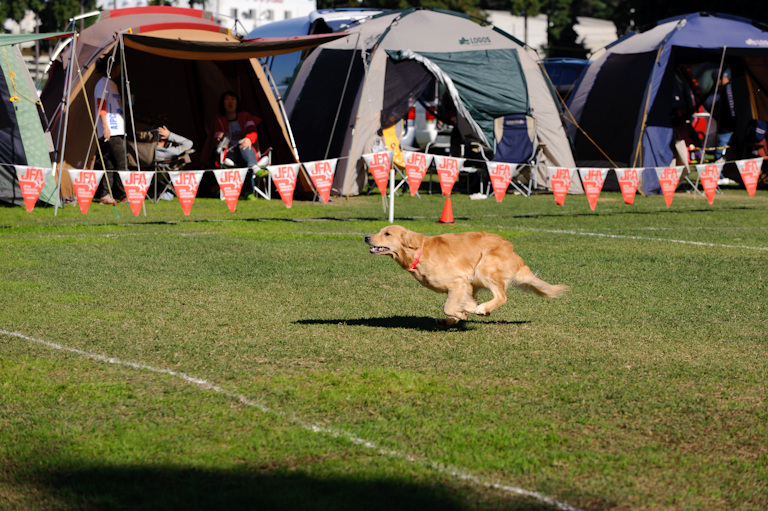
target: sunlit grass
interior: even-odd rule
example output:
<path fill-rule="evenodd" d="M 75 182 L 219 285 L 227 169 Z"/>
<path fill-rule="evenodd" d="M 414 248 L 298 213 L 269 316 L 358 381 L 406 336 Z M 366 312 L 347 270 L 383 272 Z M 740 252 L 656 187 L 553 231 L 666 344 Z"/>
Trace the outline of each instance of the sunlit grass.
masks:
<path fill-rule="evenodd" d="M 510 290 L 510 301 L 488 318 L 474 318 L 449 331 L 435 328 L 445 297 L 426 290 L 388 258 L 370 256 L 362 238 L 387 224 L 380 195 L 337 199 L 326 205 L 298 201 L 288 210 L 278 201 L 241 202 L 232 214 L 220 200 L 197 200 L 187 218 L 177 203 L 147 204 L 147 216 L 133 217 L 128 208 L 92 205 L 87 216 L 69 205 L 54 218 L 52 209 L 0 209 L 0 329 L 96 354 L 190 375 L 252 400 L 256 407 L 167 375 L 92 360 L 12 336 L 0 335 L 0 506 L 4 509 L 166 509 L 171 508 L 362 509 L 544 509 L 545 505 L 435 471 L 433 463 L 450 465 L 489 481 L 537 491 L 585 509 L 761 509 L 768 506 L 768 413 L 765 404 L 767 369 L 768 194 L 728 191 L 711 206 L 690 194 L 679 193 L 668 210 L 662 197 L 637 198 L 633 206 L 624 205 L 619 193 L 604 193 L 594 213 L 583 196 L 570 196 L 557 208 L 551 195 L 470 201 L 465 195 L 452 196 L 455 225 L 437 224 L 445 199 L 425 193 L 396 199 L 395 222 L 428 235 L 481 229 L 503 235 L 542 279 L 574 288 L 565 298 L 552 301 Z M 349 441 L 359 437 L 397 454 L 383 455 Z M 307 424 L 343 432 L 339 437 L 308 431 Z"/>

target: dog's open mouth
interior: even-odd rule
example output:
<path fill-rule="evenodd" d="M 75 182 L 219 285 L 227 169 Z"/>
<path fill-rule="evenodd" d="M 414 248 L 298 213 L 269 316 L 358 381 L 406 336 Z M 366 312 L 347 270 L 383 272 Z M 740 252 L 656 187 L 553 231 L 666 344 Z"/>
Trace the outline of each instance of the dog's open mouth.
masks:
<path fill-rule="evenodd" d="M 378 246 L 372 246 L 369 250 L 370 255 L 371 254 L 380 254 L 384 253 L 389 252 L 390 249 L 388 247 Z"/>

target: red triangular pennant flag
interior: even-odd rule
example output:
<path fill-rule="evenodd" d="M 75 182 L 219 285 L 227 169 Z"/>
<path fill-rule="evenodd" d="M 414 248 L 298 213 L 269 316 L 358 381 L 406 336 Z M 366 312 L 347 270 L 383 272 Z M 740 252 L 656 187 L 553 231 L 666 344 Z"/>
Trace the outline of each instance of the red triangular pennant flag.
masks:
<path fill-rule="evenodd" d="M 680 166 L 678 167 L 664 167 L 666 168 L 659 167 L 655 168 L 656 173 L 668 208 L 670 207 L 684 167 Z"/>
<path fill-rule="evenodd" d="M 131 171 L 120 171 L 119 174 L 129 203 L 134 216 L 138 216 L 145 198 L 150 183 L 155 173 L 151 171 L 129 172 Z"/>
<path fill-rule="evenodd" d="M 390 171 L 392 164 L 392 160 L 394 151 L 386 151 L 382 152 L 369 154 L 364 154 L 363 157 L 382 195 L 385 195 L 390 175 Z"/>
<path fill-rule="evenodd" d="M 608 171 L 608 169 L 578 169 L 591 210 L 594 211 Z"/>
<path fill-rule="evenodd" d="M 281 198 L 285 204 L 287 208 L 291 208 L 292 204 L 292 200 L 297 180 L 297 175 L 301 164 L 295 164 L 288 164 L 271 166 L 267 167 L 268 170 Z"/>
<path fill-rule="evenodd" d="M 34 208 L 47 178 L 52 169 L 50 168 L 43 168 L 23 166 L 15 166 L 16 174 L 25 204 L 27 212 L 31 212 Z"/>
<path fill-rule="evenodd" d="M 497 202 L 501 202 L 509 186 L 513 173 L 513 164 L 500 162 L 488 162 L 487 167 Z"/>
<path fill-rule="evenodd" d="M 183 210 L 184 214 L 188 216 L 195 199 L 198 188 L 203 175 L 204 171 L 193 171 L 181 172 L 178 171 L 174 172 L 169 172 L 169 176 L 173 184 L 175 191 Z"/>
<path fill-rule="evenodd" d="M 213 171 L 220 188 L 228 207 L 231 212 L 235 211 L 240 194 L 248 169 L 243 167 L 242 169 L 218 169 Z"/>
<path fill-rule="evenodd" d="M 625 204 L 632 205 L 638 189 L 643 169 L 641 168 L 617 168 L 615 170 L 621 191 Z"/>
<path fill-rule="evenodd" d="M 434 155 L 416 152 L 403 151 L 406 171 L 411 196 L 415 196 L 428 169 Z"/>
<path fill-rule="evenodd" d="M 573 175 L 577 169 L 562 168 L 548 167 L 551 187 L 553 191 L 556 203 L 558 205 L 562 206 L 573 179 Z"/>
<path fill-rule="evenodd" d="M 717 163 L 713 164 L 702 164 L 696 165 L 697 172 L 709 204 L 712 205 L 713 203 L 717 187 L 717 183 L 719 179 L 723 165 L 723 163 Z"/>
<path fill-rule="evenodd" d="M 750 197 L 754 196 L 758 182 L 758 178 L 763 162 L 763 158 L 755 158 L 757 159 L 741 160 L 735 162 L 737 166 L 744 184 Z"/>
<path fill-rule="evenodd" d="M 324 160 L 306 163 L 303 164 L 313 182 L 322 201 L 326 204 L 329 200 L 333 179 L 338 159 L 334 159 Z"/>
<path fill-rule="evenodd" d="M 442 194 L 447 197 L 450 196 L 453 187 L 458 177 L 460 169 L 465 159 L 459 158 L 443 156 L 434 156 L 435 163 L 440 182 Z"/>
<path fill-rule="evenodd" d="M 86 170 L 68 169 L 73 187 L 77 198 L 80 209 L 82 214 L 86 214 L 92 201 L 101 180 L 104 174 L 104 170 Z"/>

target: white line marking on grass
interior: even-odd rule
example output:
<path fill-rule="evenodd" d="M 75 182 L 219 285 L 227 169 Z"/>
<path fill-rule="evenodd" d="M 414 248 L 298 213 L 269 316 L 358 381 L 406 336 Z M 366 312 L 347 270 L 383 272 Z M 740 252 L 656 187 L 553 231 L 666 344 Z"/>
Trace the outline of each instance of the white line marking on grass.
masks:
<path fill-rule="evenodd" d="M 562 230 L 548 230 L 540 229 L 520 228 L 519 230 L 535 232 L 551 233 L 556 234 L 566 234 L 586 236 L 604 237 L 618 239 L 625 239 L 649 241 L 658 241 L 682 244 L 687 244 L 701 246 L 725 248 L 736 248 L 752 250 L 768 251 L 768 247 L 755 247 L 739 245 L 727 245 L 692 241 L 669 239 L 645 237 L 636 236 L 620 235 Z"/>
<path fill-rule="evenodd" d="M 380 454 L 406 460 L 412 462 L 419 462 L 441 473 L 478 485 L 532 498 L 564 511 L 580 511 L 579 509 L 537 492 L 498 483 L 491 483 L 484 481 L 479 477 L 452 466 L 420 459 L 415 456 L 380 447 L 373 442 L 363 439 L 345 431 L 333 428 L 328 428 L 308 423 L 293 415 L 270 409 L 257 401 L 248 398 L 242 395 L 215 385 L 203 379 L 193 377 L 183 373 L 104 356 L 46 341 L 30 337 L 20 333 L 0 330 L 0 334 L 19 338 L 49 347 L 57 350 L 69 352 L 98 361 L 176 377 L 201 388 L 219 393 L 237 400 L 245 405 L 253 407 L 264 413 L 269 413 L 286 418 L 305 429 L 314 433 L 327 435 L 336 438 L 344 438 L 355 444 L 375 451 Z"/>

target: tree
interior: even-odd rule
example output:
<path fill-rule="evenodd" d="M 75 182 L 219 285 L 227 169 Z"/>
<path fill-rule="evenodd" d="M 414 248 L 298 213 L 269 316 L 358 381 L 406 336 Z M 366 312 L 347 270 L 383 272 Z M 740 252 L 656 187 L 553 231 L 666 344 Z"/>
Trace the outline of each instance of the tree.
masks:
<path fill-rule="evenodd" d="M 26 11 L 38 12 L 41 32 L 54 32 L 63 31 L 67 28 L 70 19 L 84 12 L 95 10 L 96 6 L 96 0 L 1 0 L 0 5 L 0 19 L 12 19 L 18 22 L 24 18 Z M 93 19 L 84 21 L 86 26 L 93 23 Z"/>
<path fill-rule="evenodd" d="M 581 0 L 550 0 L 547 10 L 548 22 L 548 40 L 547 57 L 556 57 L 587 58 L 587 52 L 582 43 L 578 42 L 578 36 L 574 29 L 577 14 L 580 14 Z"/>
<path fill-rule="evenodd" d="M 411 1 L 405 0 L 363 0 L 361 3 L 356 0 L 317 0 L 317 8 L 361 7 L 366 8 L 391 9 L 404 9 L 412 7 L 422 7 L 442 9 L 465 13 L 470 15 L 477 16 L 483 15 L 479 0 L 415 0 Z"/>
<path fill-rule="evenodd" d="M 676 0 L 672 2 L 668 0 L 622 0 L 617 3 L 610 14 L 616 25 L 619 36 L 633 29 L 641 29 L 669 17 L 698 12 L 722 13 L 739 16 L 768 24 L 768 11 L 763 3 L 750 0 L 731 0 L 727 2 L 712 0 Z"/>
<path fill-rule="evenodd" d="M 51 32 L 62 31 L 66 30 L 69 24 L 69 20 L 82 13 L 96 10 L 96 0 L 36 0 L 45 6 L 40 12 L 41 24 L 41 31 Z M 95 22 L 95 18 L 88 18 L 84 20 L 84 26 L 89 26 Z"/>
<path fill-rule="evenodd" d="M 0 4 L 0 19 L 4 20 L 9 18 L 19 22 L 24 18 L 26 11 L 40 12 L 45 7 L 45 0 L 3 0 Z"/>

